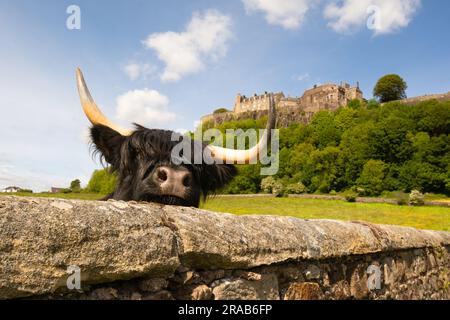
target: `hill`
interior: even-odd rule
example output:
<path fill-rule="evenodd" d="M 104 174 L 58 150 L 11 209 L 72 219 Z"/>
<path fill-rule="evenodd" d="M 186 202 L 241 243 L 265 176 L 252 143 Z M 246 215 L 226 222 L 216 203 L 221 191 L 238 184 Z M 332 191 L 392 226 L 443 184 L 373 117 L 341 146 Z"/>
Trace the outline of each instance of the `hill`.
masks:
<path fill-rule="evenodd" d="M 298 123 L 280 129 L 280 169 L 275 178 L 286 187 L 293 184 L 304 186 L 309 193 L 319 193 L 338 192 L 351 189 L 362 195 L 378 195 L 385 191 L 409 191 L 417 189 L 423 192 L 429 192 L 450 194 L 450 102 L 446 101 L 430 100 L 411 105 L 395 102 L 380 105 L 375 103 L 353 103 L 334 112 L 328 111 L 321 111 L 312 116 L 311 120 L 308 124 Z M 261 179 L 259 166 L 239 166 L 239 175 L 224 192 L 233 194 L 242 193 L 255 193 L 261 191 Z M 216 127 L 223 132 L 227 129 L 239 128 L 243 129 L 264 127 L 266 118 L 249 119 L 225 122 Z M 203 129 L 209 128 L 207 124 Z"/>

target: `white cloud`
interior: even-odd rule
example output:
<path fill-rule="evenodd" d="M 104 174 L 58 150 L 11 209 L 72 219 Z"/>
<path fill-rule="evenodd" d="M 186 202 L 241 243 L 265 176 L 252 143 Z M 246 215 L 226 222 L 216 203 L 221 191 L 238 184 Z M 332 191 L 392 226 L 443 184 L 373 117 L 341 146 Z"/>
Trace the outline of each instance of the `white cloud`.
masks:
<path fill-rule="evenodd" d="M 208 10 L 202 13 L 195 13 L 187 26 L 185 31 L 179 33 L 175 32 L 153 33 L 143 43 L 147 48 L 155 50 L 159 59 L 165 63 L 165 68 L 161 76 L 161 80 L 166 82 L 179 80 L 186 75 L 196 73 L 204 69 L 206 60 L 216 60 L 226 55 L 228 42 L 232 37 L 230 17 L 226 16 L 215 10 Z"/>
<path fill-rule="evenodd" d="M 0 190 L 10 186 L 15 186 L 26 189 L 31 189 L 38 192 L 43 191 L 49 191 L 49 186 L 62 187 L 68 186 L 69 182 L 67 178 L 53 175 L 54 174 L 45 174 L 33 172 L 29 170 L 23 170 L 13 165 L 8 164 L 0 162 Z"/>
<path fill-rule="evenodd" d="M 286 29 L 296 29 L 300 27 L 306 15 L 313 3 L 318 2 L 314 0 L 242 0 L 248 13 L 261 11 L 265 13 L 266 21 L 270 24 L 279 25 Z"/>
<path fill-rule="evenodd" d="M 421 0 L 341 0 L 327 5 L 324 12 L 325 19 L 330 20 L 329 25 L 335 31 L 341 33 L 348 33 L 358 28 L 366 26 L 373 30 L 375 35 L 385 34 L 397 31 L 402 28 L 407 27 L 411 21 L 414 14 L 421 7 Z"/>
<path fill-rule="evenodd" d="M 117 118 L 121 120 L 125 120 L 129 122 L 134 122 L 149 127 L 166 127 L 168 123 L 171 123 L 176 120 L 176 114 L 172 112 L 168 111 L 169 99 L 155 90 L 144 89 L 142 90 L 135 90 L 127 92 L 117 98 Z"/>
<path fill-rule="evenodd" d="M 309 79 L 310 77 L 309 73 L 303 73 L 305 74 L 295 75 L 293 78 L 298 81 L 305 81 Z"/>
<path fill-rule="evenodd" d="M 134 63 L 135 62 L 127 64 L 123 69 L 123 70 L 128 77 L 133 81 L 136 80 L 141 77 L 145 79 L 148 76 L 154 74 L 156 71 L 156 67 L 152 65 L 148 64 L 144 64 Z"/>

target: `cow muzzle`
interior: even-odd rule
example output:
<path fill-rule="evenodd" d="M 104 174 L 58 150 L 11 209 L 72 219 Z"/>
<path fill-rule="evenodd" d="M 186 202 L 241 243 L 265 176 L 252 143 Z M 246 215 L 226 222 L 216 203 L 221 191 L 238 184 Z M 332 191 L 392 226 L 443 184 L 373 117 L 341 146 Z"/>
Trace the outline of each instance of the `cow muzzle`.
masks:
<path fill-rule="evenodd" d="M 160 189 L 161 195 L 166 196 L 174 196 L 183 199 L 185 199 L 191 188 L 193 183 L 193 179 L 192 175 L 190 171 L 184 168 L 173 168 L 165 166 L 161 166 L 156 169 L 153 174 L 152 178 L 154 182 L 158 185 Z"/>

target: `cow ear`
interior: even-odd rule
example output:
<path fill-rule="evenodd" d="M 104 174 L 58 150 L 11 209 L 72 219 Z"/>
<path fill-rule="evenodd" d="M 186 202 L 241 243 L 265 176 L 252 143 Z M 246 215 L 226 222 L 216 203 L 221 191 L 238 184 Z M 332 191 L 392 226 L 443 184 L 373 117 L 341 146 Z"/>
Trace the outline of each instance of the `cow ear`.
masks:
<path fill-rule="evenodd" d="M 94 125 L 91 129 L 91 137 L 92 141 L 95 145 L 97 151 L 100 152 L 104 159 L 110 164 L 114 166 L 119 162 L 120 158 L 120 150 L 122 145 L 126 138 L 114 130 L 105 126 L 99 125 Z"/>
<path fill-rule="evenodd" d="M 202 179 L 202 184 L 204 197 L 208 195 L 206 194 L 212 193 L 226 186 L 237 174 L 237 168 L 233 165 L 222 164 L 220 165 L 217 164 L 213 165 L 206 165 Z"/>

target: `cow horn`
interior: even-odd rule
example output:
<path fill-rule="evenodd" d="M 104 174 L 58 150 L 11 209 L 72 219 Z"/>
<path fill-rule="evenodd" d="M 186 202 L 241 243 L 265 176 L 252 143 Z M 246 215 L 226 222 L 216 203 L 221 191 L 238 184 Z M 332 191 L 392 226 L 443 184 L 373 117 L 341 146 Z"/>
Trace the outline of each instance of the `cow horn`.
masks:
<path fill-rule="evenodd" d="M 133 131 L 122 128 L 108 120 L 98 107 L 92 97 L 86 84 L 81 70 L 78 67 L 76 73 L 78 91 L 82 107 L 87 117 L 93 125 L 102 125 L 116 131 L 117 132 L 124 136 L 129 136 Z"/>
<path fill-rule="evenodd" d="M 276 112 L 275 103 L 273 95 L 270 96 L 268 123 L 265 131 L 263 135 L 255 146 L 250 149 L 246 150 L 239 150 L 224 148 L 216 146 L 211 145 L 207 146 L 211 153 L 212 158 L 216 160 L 222 161 L 227 164 L 236 163 L 251 163 L 257 160 L 258 155 L 260 151 L 265 150 L 270 143 L 272 136 L 271 138 L 272 129 L 275 129 L 276 121 Z"/>

